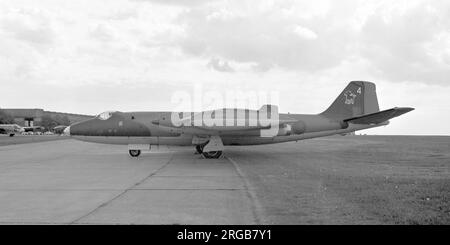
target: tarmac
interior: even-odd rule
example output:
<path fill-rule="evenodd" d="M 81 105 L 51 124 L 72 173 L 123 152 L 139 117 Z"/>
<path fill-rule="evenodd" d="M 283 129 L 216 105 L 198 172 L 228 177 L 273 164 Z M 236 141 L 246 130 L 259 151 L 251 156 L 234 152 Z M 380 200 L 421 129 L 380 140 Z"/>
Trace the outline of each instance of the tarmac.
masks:
<path fill-rule="evenodd" d="M 255 205 L 245 181 L 233 164 L 225 158 L 217 160 L 204 159 L 199 155 L 194 155 L 194 148 L 181 148 L 179 152 L 166 151 L 144 153 L 138 158 L 132 158 L 128 155 L 126 146 L 107 145 L 86 143 L 72 140 L 60 140 L 56 141 L 17 145 L 0 146 L 0 223 L 7 224 L 254 224 L 258 222 L 255 209 Z"/>
<path fill-rule="evenodd" d="M 142 153 L 140 157 L 133 158 L 128 155 L 127 146 L 95 144 L 66 139 L 24 144 L 0 146 L 0 224 L 417 224 L 450 224 L 450 144 L 450 137 L 413 138 L 403 137 L 389 137 L 337 136 L 299 142 L 260 146 L 227 147 L 224 159 L 204 159 L 194 152 L 194 147 L 162 148 Z"/>

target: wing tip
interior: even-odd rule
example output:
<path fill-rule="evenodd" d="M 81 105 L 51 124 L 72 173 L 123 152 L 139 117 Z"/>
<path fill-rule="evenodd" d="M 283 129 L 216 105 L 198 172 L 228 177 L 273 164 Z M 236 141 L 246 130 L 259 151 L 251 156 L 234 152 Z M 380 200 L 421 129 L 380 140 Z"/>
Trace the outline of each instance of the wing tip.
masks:
<path fill-rule="evenodd" d="M 409 107 L 394 107 L 396 108 L 392 108 L 397 111 L 401 111 L 405 113 L 415 110 L 415 108 Z"/>

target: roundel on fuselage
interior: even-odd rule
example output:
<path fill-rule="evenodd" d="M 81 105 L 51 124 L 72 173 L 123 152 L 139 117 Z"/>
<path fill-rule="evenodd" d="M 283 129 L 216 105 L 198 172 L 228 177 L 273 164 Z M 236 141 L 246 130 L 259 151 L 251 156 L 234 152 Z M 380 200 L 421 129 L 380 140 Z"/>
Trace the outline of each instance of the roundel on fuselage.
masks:
<path fill-rule="evenodd" d="M 107 120 L 112 116 L 115 111 L 106 111 L 102 113 L 100 113 L 97 117 L 98 119 L 103 120 Z"/>

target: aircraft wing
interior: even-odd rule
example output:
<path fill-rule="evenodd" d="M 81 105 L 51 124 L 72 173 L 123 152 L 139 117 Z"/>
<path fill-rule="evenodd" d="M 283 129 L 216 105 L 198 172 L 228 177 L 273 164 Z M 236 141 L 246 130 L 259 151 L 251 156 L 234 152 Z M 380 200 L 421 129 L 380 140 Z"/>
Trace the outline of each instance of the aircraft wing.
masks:
<path fill-rule="evenodd" d="M 294 119 L 280 119 L 273 122 L 272 121 L 272 125 L 264 126 L 260 125 L 250 126 L 236 126 L 239 125 L 245 125 L 246 123 L 244 119 L 241 123 L 241 124 L 237 123 L 237 125 L 230 126 L 226 126 L 226 124 L 223 126 L 187 126 L 190 127 L 197 128 L 199 129 L 211 131 L 241 131 L 250 130 L 267 129 L 275 125 L 281 125 L 298 122 L 298 120 Z M 230 122 L 233 123 L 235 122 Z"/>
<path fill-rule="evenodd" d="M 394 118 L 414 110 L 414 108 L 404 107 L 396 107 L 394 108 L 374 113 L 364 115 L 346 119 L 343 121 L 345 122 L 357 124 L 378 124 L 389 120 L 390 119 Z"/>
<path fill-rule="evenodd" d="M 184 125 L 177 126 L 173 125 L 170 121 L 166 120 L 158 120 L 152 121 L 152 123 L 161 127 L 168 128 L 177 128 L 187 134 L 202 135 L 216 135 L 221 133 L 219 132 L 244 131 L 267 129 L 277 125 L 282 126 L 286 124 L 299 122 L 298 120 L 290 118 L 281 118 L 272 122 L 271 121 L 271 125 L 262 125 L 255 121 L 256 125 L 249 126 L 249 122 L 244 119 L 231 120 L 228 122 L 224 122 L 224 125 L 216 125 L 208 126 L 201 123 L 201 121 L 199 122 L 200 126 L 196 126 L 194 122 L 186 120 Z M 244 126 L 238 126 L 240 125 L 246 125 Z"/>

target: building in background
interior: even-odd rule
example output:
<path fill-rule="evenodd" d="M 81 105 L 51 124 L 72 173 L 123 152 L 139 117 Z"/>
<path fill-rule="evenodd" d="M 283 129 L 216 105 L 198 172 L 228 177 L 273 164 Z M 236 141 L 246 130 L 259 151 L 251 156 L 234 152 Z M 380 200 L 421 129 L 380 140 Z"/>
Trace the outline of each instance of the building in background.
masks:
<path fill-rule="evenodd" d="M 59 118 L 67 118 L 70 124 L 86 120 L 91 118 L 94 116 L 87 115 L 67 113 L 58 112 L 46 111 L 42 109 L 3 109 L 2 110 L 10 115 L 14 118 L 14 123 L 15 123 L 23 127 L 27 127 L 42 126 L 42 119 L 46 117 Z"/>

